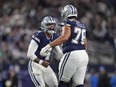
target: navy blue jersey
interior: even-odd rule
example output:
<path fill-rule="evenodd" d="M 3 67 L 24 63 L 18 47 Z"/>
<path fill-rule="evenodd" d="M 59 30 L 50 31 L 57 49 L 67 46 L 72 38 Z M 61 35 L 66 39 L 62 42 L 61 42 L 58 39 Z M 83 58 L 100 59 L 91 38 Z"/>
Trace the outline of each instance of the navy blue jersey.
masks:
<path fill-rule="evenodd" d="M 71 28 L 71 34 L 69 38 L 63 45 L 63 51 L 64 53 L 69 52 L 75 50 L 84 50 L 85 48 L 84 44 L 84 40 L 86 37 L 86 30 L 85 25 L 75 20 L 72 21 L 68 19 L 67 18 L 64 22 L 63 21 L 64 25 L 69 25 Z"/>
<path fill-rule="evenodd" d="M 44 60 L 45 58 L 46 57 L 42 57 L 40 54 L 41 49 L 51 42 L 55 40 L 57 37 L 58 39 L 58 34 L 54 33 L 52 37 L 51 38 L 47 38 L 44 32 L 38 31 L 40 32 L 35 32 L 32 37 L 32 38 L 38 45 L 38 47 L 35 53 L 36 56 L 40 59 Z"/>

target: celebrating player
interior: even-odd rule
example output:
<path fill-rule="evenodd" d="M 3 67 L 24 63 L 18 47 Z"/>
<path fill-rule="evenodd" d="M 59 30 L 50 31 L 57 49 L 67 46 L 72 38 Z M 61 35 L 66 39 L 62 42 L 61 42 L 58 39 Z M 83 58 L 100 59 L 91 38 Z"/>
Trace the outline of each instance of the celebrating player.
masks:
<path fill-rule="evenodd" d="M 50 16 L 48 16 L 44 18 L 41 23 L 41 27 L 43 31 L 39 31 L 35 33 L 34 34 L 32 37 L 32 39 L 29 45 L 27 55 L 30 59 L 28 66 L 28 68 L 29 74 L 33 82 L 36 87 L 45 87 L 45 83 L 46 84 L 50 87 L 58 87 L 58 84 L 57 79 L 55 74 L 49 65 L 49 64 L 48 60 L 49 62 L 50 53 L 52 50 L 52 48 L 47 51 L 47 54 L 43 56 L 40 55 L 40 50 L 45 46 L 57 38 L 58 38 L 58 36 L 55 32 L 54 30 L 55 30 L 56 21 Z M 59 46 L 57 46 L 53 49 L 56 49 L 53 51 L 56 51 L 57 55 L 58 53 L 60 58 L 60 56 L 62 53 L 62 52 Z"/>
<path fill-rule="evenodd" d="M 67 5 L 62 9 L 61 14 L 61 16 L 63 20 L 62 27 L 62 31 L 63 31 L 61 36 L 55 40 L 44 47 L 40 52 L 41 55 L 45 55 L 50 48 L 56 46 L 60 44 L 63 44 L 63 49 L 64 55 L 61 59 L 59 66 L 59 83 L 58 87 L 68 87 L 68 82 L 72 79 L 74 87 L 84 87 L 84 79 L 88 62 L 88 55 L 86 51 L 86 43 L 87 45 L 86 36 L 86 28 L 84 24 L 76 20 L 77 16 L 78 13 L 76 8 L 72 5 Z"/>

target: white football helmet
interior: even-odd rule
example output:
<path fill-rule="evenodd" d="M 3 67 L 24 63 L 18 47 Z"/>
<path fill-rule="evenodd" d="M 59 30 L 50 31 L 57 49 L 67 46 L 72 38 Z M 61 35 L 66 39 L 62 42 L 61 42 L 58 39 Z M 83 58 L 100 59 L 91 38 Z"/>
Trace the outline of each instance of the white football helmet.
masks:
<path fill-rule="evenodd" d="M 76 7 L 75 7 L 72 5 L 66 5 L 61 11 L 61 16 L 63 20 L 67 19 L 69 17 L 73 17 L 71 16 L 77 17 L 78 13 Z"/>
<path fill-rule="evenodd" d="M 54 24 L 54 26 L 56 25 L 56 22 L 54 18 L 50 16 L 47 16 L 42 20 L 42 22 L 41 22 L 41 28 L 42 28 L 42 30 L 45 32 L 47 31 L 48 33 L 53 34 L 55 31 L 54 31 L 55 29 L 50 30 L 48 29 L 48 26 L 47 26 L 48 24 Z M 55 27 L 54 27 L 55 28 Z"/>

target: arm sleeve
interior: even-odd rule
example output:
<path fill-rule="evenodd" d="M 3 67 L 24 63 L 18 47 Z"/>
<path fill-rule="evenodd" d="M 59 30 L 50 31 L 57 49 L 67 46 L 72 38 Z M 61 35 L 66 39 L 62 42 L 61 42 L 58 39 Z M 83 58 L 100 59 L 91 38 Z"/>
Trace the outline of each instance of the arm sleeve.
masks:
<path fill-rule="evenodd" d="M 35 54 L 36 51 L 38 47 L 38 44 L 32 39 L 29 45 L 27 53 L 27 57 L 34 61 L 37 57 Z"/>

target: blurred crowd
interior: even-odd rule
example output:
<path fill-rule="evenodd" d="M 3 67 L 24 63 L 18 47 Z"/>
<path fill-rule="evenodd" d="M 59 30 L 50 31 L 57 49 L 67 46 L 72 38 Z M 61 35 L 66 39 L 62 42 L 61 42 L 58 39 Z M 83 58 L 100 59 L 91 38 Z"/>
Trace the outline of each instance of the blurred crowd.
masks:
<path fill-rule="evenodd" d="M 26 56 L 26 54 L 31 37 L 32 34 L 36 31 L 40 29 L 40 25 L 41 21 L 44 17 L 49 15 L 54 17 L 57 21 L 57 23 L 59 23 L 63 20 L 61 20 L 60 11 L 62 7 L 69 3 L 77 7 L 78 11 L 78 20 L 86 24 L 87 29 L 88 45 L 88 52 L 90 56 L 90 64 L 99 64 L 97 63 L 104 64 L 113 64 L 115 67 L 116 59 L 116 0 L 1 0 L 0 3 L 0 73 L 4 70 L 8 70 L 10 66 L 14 65 L 12 66 L 16 67 L 14 72 L 18 72 L 20 70 L 26 69 L 26 66 L 28 59 Z M 56 25 L 56 30 L 59 34 L 60 27 Z M 95 86 L 90 86 L 93 87 L 97 87 Z M 1 80 L 1 76 L 0 74 L 0 78 Z"/>

